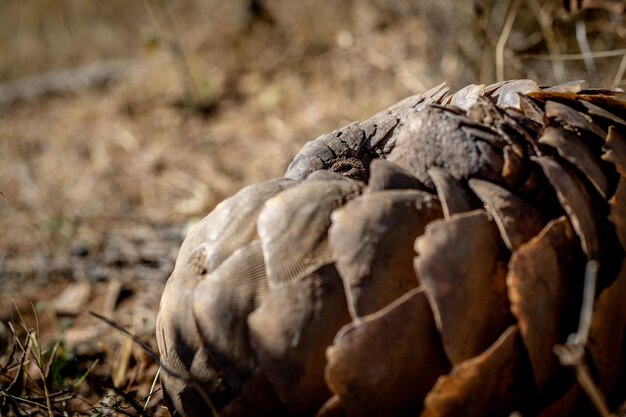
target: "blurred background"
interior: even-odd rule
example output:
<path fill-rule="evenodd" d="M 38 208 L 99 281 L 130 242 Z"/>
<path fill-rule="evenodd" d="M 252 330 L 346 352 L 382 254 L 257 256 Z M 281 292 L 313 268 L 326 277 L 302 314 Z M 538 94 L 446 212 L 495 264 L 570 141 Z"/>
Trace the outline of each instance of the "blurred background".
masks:
<path fill-rule="evenodd" d="M 294 154 L 306 141 L 352 121 L 364 119 L 396 101 L 445 81 L 453 88 L 511 78 L 532 78 L 544 85 L 585 78 L 590 86 L 623 87 L 626 64 L 624 2 L 603 0 L 477 0 L 460 2 L 449 0 L 298 0 L 190 0 L 184 1 L 150 0 L 0 0 L 0 392 L 0 413 L 44 409 L 135 413 L 165 415 L 157 385 L 152 385 L 157 368 L 147 353 L 118 331 L 88 314 L 91 309 L 110 317 L 154 347 L 153 332 L 160 294 L 187 228 L 244 185 L 281 175 Z M 21 361 L 27 341 L 40 351 L 39 361 Z M 24 383 L 14 384 L 20 371 Z"/>

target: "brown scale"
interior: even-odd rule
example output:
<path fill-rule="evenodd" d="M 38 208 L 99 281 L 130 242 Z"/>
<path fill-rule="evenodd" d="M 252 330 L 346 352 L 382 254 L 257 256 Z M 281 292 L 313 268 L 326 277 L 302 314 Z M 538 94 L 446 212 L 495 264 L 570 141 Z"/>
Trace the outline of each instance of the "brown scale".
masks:
<path fill-rule="evenodd" d="M 157 321 L 157 337 L 163 364 L 184 378 L 161 372 L 168 407 L 183 417 L 209 415 L 212 409 L 220 416 L 376 416 L 399 415 L 443 416 L 526 415 L 593 415 L 594 411 L 572 373 L 561 365 L 553 349 L 578 328 L 586 260 L 599 260 L 600 271 L 584 360 L 612 412 L 626 400 L 626 307 L 626 268 L 623 264 L 626 241 L 626 104 L 611 90 L 585 89 L 579 81 L 544 87 L 531 80 L 511 80 L 487 86 L 471 85 L 451 95 L 443 84 L 400 102 L 364 121 L 345 126 L 306 144 L 294 159 L 284 178 L 249 187 L 220 205 L 192 230 L 182 246 L 176 268 L 165 288 Z"/>

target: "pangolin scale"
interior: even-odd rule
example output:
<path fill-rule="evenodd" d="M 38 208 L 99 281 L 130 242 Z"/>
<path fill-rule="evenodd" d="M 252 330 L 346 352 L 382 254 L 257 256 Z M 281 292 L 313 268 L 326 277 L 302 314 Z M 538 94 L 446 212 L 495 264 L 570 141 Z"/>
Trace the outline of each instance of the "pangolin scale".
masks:
<path fill-rule="evenodd" d="M 571 369 L 563 366 L 554 350 L 578 330 L 588 265 L 599 265 L 583 362 L 604 404 L 614 411 L 626 400 L 626 304 L 626 269 L 623 265 L 626 232 L 626 103 L 617 91 L 583 88 L 579 81 L 545 88 L 530 80 L 513 80 L 486 86 L 473 84 L 451 95 L 444 84 L 404 100 L 362 122 L 356 122 L 306 143 L 282 177 L 247 187 L 220 204 L 189 232 L 163 294 L 157 321 L 157 338 L 162 364 L 161 379 L 168 408 L 179 416 L 500 416 L 515 413 L 543 416 L 593 415 L 596 411 Z"/>

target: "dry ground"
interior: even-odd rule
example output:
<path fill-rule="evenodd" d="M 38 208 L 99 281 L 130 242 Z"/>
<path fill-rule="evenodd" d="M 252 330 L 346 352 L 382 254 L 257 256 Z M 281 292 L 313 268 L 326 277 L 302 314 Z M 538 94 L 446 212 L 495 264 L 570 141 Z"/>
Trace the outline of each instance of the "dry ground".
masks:
<path fill-rule="evenodd" d="M 184 4 L 164 1 L 0 0 L 0 161 L 0 413 L 73 411 L 82 414 L 164 415 L 157 386 L 151 387 L 157 368 L 152 359 L 126 336 L 87 313 L 91 310 L 110 317 L 154 348 L 154 323 L 160 295 L 187 227 L 243 185 L 281 175 L 293 155 L 306 140 L 370 114 L 396 101 L 447 79 L 454 88 L 469 82 L 492 82 L 502 70 L 506 78 L 528 76 L 549 84 L 567 78 L 591 78 L 604 85 L 622 83 L 621 56 L 594 59 L 595 70 L 581 60 L 564 62 L 531 58 L 532 54 L 579 52 L 580 46 L 572 36 L 574 23 L 559 10 L 560 2 L 527 2 L 515 13 L 509 12 L 512 2 L 477 1 L 460 7 L 457 2 L 367 1 L 189 1 Z M 591 51 L 613 49 L 622 44 L 624 28 L 617 17 L 603 13 L 586 17 Z M 506 16 L 516 17 L 502 53 L 505 65 L 498 67 L 498 43 L 503 40 Z M 27 341 L 37 356 L 22 355 Z"/>

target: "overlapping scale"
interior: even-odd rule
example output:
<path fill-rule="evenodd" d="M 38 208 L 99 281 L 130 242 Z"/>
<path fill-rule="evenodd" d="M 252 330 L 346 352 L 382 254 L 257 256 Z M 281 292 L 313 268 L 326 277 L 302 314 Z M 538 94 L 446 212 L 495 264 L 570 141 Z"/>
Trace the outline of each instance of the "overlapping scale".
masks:
<path fill-rule="evenodd" d="M 422 406 L 422 400 L 440 375 L 448 371 L 450 365 L 441 348 L 441 341 L 432 316 L 431 310 L 423 289 L 417 288 L 408 292 L 381 310 L 357 320 L 342 328 L 327 351 L 328 362 L 325 374 L 328 385 L 339 398 L 348 416 L 412 415 L 418 412 Z"/>
<path fill-rule="evenodd" d="M 432 188 L 433 183 L 428 174 L 428 170 L 433 167 L 439 167 L 445 170 L 447 174 L 456 179 L 466 179 L 475 176 L 487 179 L 495 179 L 499 176 L 499 172 L 494 172 L 489 164 L 489 160 L 483 155 L 470 134 L 465 132 L 460 129 L 462 122 L 439 107 L 427 107 L 420 112 L 410 114 L 404 125 L 394 148 L 390 153 L 388 159 L 404 168 L 416 177 L 419 181 Z M 419 141 L 414 140 L 419 137 Z"/>
<path fill-rule="evenodd" d="M 577 168 L 581 173 L 587 177 L 601 195 L 605 198 L 610 194 L 608 177 L 604 174 L 601 164 L 601 160 L 594 155 L 591 147 L 583 138 L 576 134 L 563 128 L 559 127 L 548 126 L 543 132 L 539 139 L 539 143 L 547 145 L 555 148 L 561 157 Z"/>
<path fill-rule="evenodd" d="M 329 231 L 329 241 L 337 267 L 343 279 L 349 307 L 354 319 L 377 311 L 419 284 L 419 279 L 415 275 L 413 268 L 413 241 L 424 232 L 424 227 L 433 220 L 442 217 L 441 207 L 436 198 L 429 193 L 415 190 L 393 190 L 365 194 L 351 201 L 332 215 L 332 225 Z"/>
<path fill-rule="evenodd" d="M 506 81 L 496 88 L 490 95 L 491 96 L 496 98 L 496 104 L 501 107 L 509 107 L 520 108 L 520 95 L 529 93 L 539 91 L 539 87 L 535 81 L 526 79 L 516 80 Z"/>
<path fill-rule="evenodd" d="M 598 384 L 602 392 L 611 393 L 625 365 L 624 350 L 624 341 L 626 337 L 626 310 L 623 305 L 626 295 L 626 265 L 623 264 L 620 273 L 615 281 L 598 296 L 595 303 L 588 337 L 587 346 L 591 361 L 591 365 L 598 380 Z"/>
<path fill-rule="evenodd" d="M 258 358 L 259 364 L 284 405 L 293 415 L 310 415 L 320 408 L 331 395 L 324 381 L 325 352 L 338 330 L 350 320 L 343 289 L 343 284 L 334 266 L 331 262 L 305 272 L 296 279 L 280 283 L 268 293 L 258 309 L 249 315 L 250 339 Z"/>
<path fill-rule="evenodd" d="M 256 309 L 267 291 L 267 283 L 260 241 L 256 240 L 238 250 L 209 274 L 197 287 L 194 294 L 193 311 L 196 323 L 205 348 L 209 351 L 216 365 L 232 389 L 239 391 L 250 373 L 254 370 L 256 358 L 248 339 L 247 316 Z"/>
<path fill-rule="evenodd" d="M 428 170 L 428 174 L 433 183 L 442 206 L 443 214 L 446 219 L 455 214 L 470 211 L 478 207 L 477 203 L 465 185 L 458 180 L 449 175 L 442 168 L 433 167 Z"/>
<path fill-rule="evenodd" d="M 512 256 L 506 281 L 512 311 L 519 323 L 521 335 L 528 352 L 536 384 L 540 390 L 552 389 L 552 385 L 560 385 L 559 377 L 569 373 L 561 366 L 551 347 L 557 344 L 565 344 L 568 335 L 574 332 L 577 327 L 581 301 L 581 294 L 585 259 L 580 250 L 579 240 L 567 218 L 561 217 L 550 222 L 538 236 L 519 248 Z"/>
<path fill-rule="evenodd" d="M 488 348 L 512 322 L 506 291 L 505 279 L 507 270 L 508 252 L 502 243 L 497 226 L 484 211 L 478 210 L 465 213 L 456 214 L 445 220 L 434 221 L 427 226 L 425 234 L 417 239 L 415 245 L 416 252 L 415 267 L 433 309 L 437 326 L 442 335 L 444 348 L 453 365 L 478 355 Z"/>
<path fill-rule="evenodd" d="M 331 223 L 331 213 L 346 202 L 360 193 L 362 185 L 354 181 L 337 180 L 323 181 L 313 179 L 302 183 L 268 200 L 258 218 L 258 231 L 263 247 L 267 276 L 270 286 L 293 280 L 309 268 L 333 261 L 327 237 L 329 227 Z"/>
<path fill-rule="evenodd" d="M 556 190 L 557 194 L 562 205 L 569 217 L 576 234 L 580 237 L 583 250 L 590 259 L 598 259 L 600 255 L 600 239 L 598 214 L 594 209 L 593 199 L 588 190 L 578 177 L 568 168 L 549 157 L 539 157 L 535 160 L 540 164 L 549 180 Z"/>
<path fill-rule="evenodd" d="M 156 330 L 163 363 L 177 375 L 161 372 L 167 405 L 183 417 L 216 414 L 223 416 L 310 416 L 331 417 L 410 415 L 437 416 L 500 416 L 515 412 L 546 417 L 594 414 L 594 407 L 570 370 L 563 367 L 552 349 L 578 329 L 585 265 L 590 258 L 600 261 L 600 271 L 584 362 L 611 411 L 625 401 L 626 373 L 626 267 L 623 261 L 626 236 L 626 103 L 613 90 L 585 89 L 579 80 L 547 88 L 529 80 L 509 80 L 486 86 L 472 85 L 452 95 L 444 84 L 402 101 L 360 123 L 352 123 L 306 144 L 287 170 L 286 178 L 249 187 L 216 208 L 186 239 L 164 294 Z"/>
<path fill-rule="evenodd" d="M 577 132 L 584 133 L 584 132 L 594 134 L 601 138 L 605 138 L 606 134 L 599 126 L 591 121 L 589 117 L 585 117 L 586 115 L 577 111 L 568 105 L 555 101 L 550 100 L 546 102 L 545 107 L 546 117 L 555 119 L 562 125 Z"/>
<path fill-rule="evenodd" d="M 626 176 L 626 140 L 622 134 L 614 127 L 610 127 L 609 130 L 604 147 L 606 152 L 602 156 L 603 159 L 612 163 L 615 167 L 621 176 Z"/>
<path fill-rule="evenodd" d="M 370 192 L 380 191 L 394 189 L 411 189 L 424 190 L 427 188 L 412 175 L 404 169 L 393 163 L 384 159 L 374 159 L 370 165 L 370 176 L 368 184 L 368 188 Z"/>
<path fill-rule="evenodd" d="M 529 404 L 523 404 L 522 400 L 532 389 L 532 385 L 528 383 L 527 373 L 525 368 L 526 360 L 524 349 L 521 343 L 517 326 L 510 326 L 486 351 L 475 357 L 455 365 L 449 374 L 440 377 L 434 387 L 425 398 L 425 409 L 420 417 L 495 416 L 509 415 L 514 411 L 530 409 Z"/>
<path fill-rule="evenodd" d="M 475 179 L 470 179 L 469 186 L 485 204 L 487 210 L 493 217 L 500 232 L 503 241 L 510 251 L 514 251 L 539 233 L 545 224 L 543 217 L 539 209 L 529 204 L 508 190 L 495 184 L 486 181 Z"/>
<path fill-rule="evenodd" d="M 202 395 L 184 378 L 193 378 L 197 384 L 206 388 L 213 393 L 212 398 L 218 408 L 231 400 L 234 394 L 206 351 L 199 336 L 192 312 L 194 292 L 197 285 L 204 277 L 237 249 L 256 238 L 256 218 L 266 200 L 295 184 L 293 180 L 283 178 L 244 188 L 234 196 L 218 205 L 213 212 L 192 228 L 182 246 L 173 272 L 167 283 L 162 296 L 157 322 L 157 340 L 163 364 L 177 374 L 173 376 L 165 371 L 161 379 L 167 394 L 166 398 L 173 408 L 185 411 L 186 416 L 206 415 L 213 405 L 207 404 Z"/>

